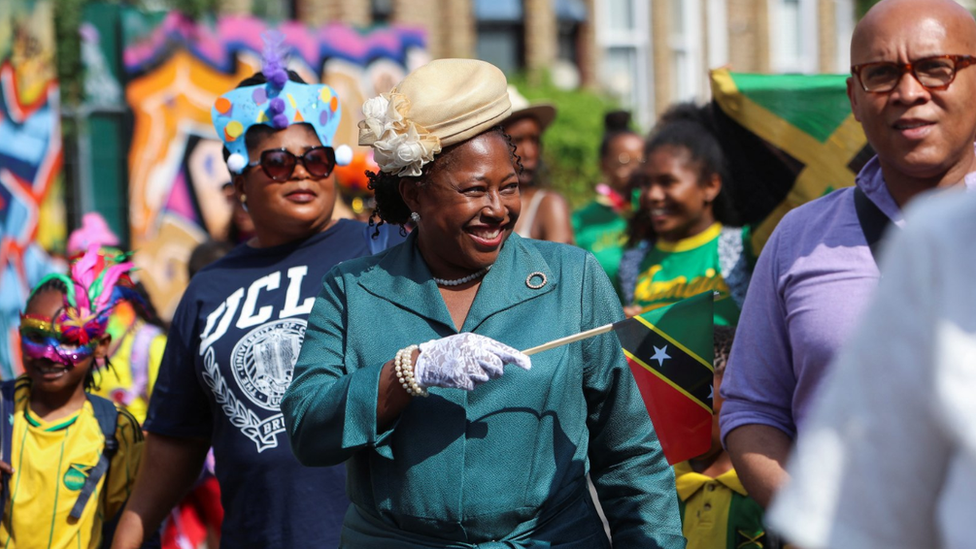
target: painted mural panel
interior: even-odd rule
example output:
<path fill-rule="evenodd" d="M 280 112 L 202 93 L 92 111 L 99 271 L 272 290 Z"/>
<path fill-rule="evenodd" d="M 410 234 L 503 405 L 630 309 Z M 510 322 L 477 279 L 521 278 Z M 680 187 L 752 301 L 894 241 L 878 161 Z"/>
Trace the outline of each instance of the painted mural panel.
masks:
<path fill-rule="evenodd" d="M 14 375 L 14 364 L 19 364 L 19 340 L 16 333 L 20 314 L 32 285 L 57 266 L 43 249 L 62 249 L 66 228 L 60 173 L 62 155 L 55 60 L 55 45 L 53 15 L 54 0 L 22 0 L 17 2 L 0 2 L 0 377 L 6 379 Z"/>
<path fill-rule="evenodd" d="M 129 158 L 129 197 L 132 245 L 146 285 L 162 317 L 170 318 L 187 283 L 186 262 L 193 247 L 208 237 L 225 237 L 232 209 L 220 188 L 230 179 L 221 155 L 222 146 L 210 124 L 210 109 L 216 97 L 259 69 L 262 33 L 270 29 L 282 32 L 291 54 L 288 66 L 310 82 L 325 82 L 335 88 L 343 102 L 343 119 L 337 134 L 337 143 L 356 145 L 362 102 L 382 91 L 387 91 L 408 72 L 427 61 L 422 31 L 388 27 L 360 30 L 336 24 L 313 28 L 292 21 L 274 25 L 252 17 L 222 17 L 211 23 L 194 22 L 177 14 L 157 15 L 128 11 L 123 16 L 124 43 L 125 96 L 135 118 Z M 374 166 L 369 149 L 357 147 L 353 164 L 336 170 L 338 179 L 347 196 L 353 196 L 367 184 L 362 170 Z"/>

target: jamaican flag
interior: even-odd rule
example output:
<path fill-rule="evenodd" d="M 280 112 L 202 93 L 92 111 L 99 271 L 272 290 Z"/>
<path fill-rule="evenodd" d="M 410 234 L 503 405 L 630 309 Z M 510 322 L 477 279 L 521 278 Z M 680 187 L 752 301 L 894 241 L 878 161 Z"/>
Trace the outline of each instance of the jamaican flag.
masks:
<path fill-rule="evenodd" d="M 853 185 L 856 174 L 873 155 L 859 123 L 853 117 L 846 91 L 846 75 L 766 75 L 734 73 L 725 68 L 711 71 L 713 103 L 712 113 L 716 130 L 728 163 L 731 176 L 730 194 L 743 220 L 750 229 L 752 250 L 757 255 L 779 221 L 789 210 L 840 187 Z"/>
<path fill-rule="evenodd" d="M 706 292 L 664 307 L 652 310 L 613 325 L 650 416 L 668 462 L 672 465 L 702 454 L 710 448 L 712 425 L 713 332 L 713 293 Z"/>

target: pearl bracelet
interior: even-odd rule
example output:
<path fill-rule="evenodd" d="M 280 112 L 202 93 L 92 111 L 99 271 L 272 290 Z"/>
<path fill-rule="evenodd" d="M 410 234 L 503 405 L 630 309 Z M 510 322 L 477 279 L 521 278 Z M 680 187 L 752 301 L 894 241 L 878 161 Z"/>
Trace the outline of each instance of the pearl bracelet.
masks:
<path fill-rule="evenodd" d="M 417 345 L 411 345 L 398 351 L 395 356 L 394 362 L 397 379 L 409 396 L 420 396 L 427 397 L 429 394 L 426 388 L 422 388 L 417 382 L 414 376 L 414 364 L 412 364 L 412 353 L 419 348 Z"/>

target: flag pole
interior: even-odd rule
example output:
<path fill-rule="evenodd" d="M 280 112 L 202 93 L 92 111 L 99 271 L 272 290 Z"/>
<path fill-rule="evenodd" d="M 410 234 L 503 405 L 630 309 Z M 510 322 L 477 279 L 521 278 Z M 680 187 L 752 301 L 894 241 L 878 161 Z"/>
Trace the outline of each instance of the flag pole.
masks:
<path fill-rule="evenodd" d="M 526 355 L 530 355 L 555 348 L 567 344 L 612 331 L 614 324 L 613 323 L 595 328 L 573 335 L 557 339 L 541 345 L 522 351 Z"/>
<path fill-rule="evenodd" d="M 615 323 L 605 325 L 595 328 L 573 335 L 557 339 L 521 352 L 526 355 L 530 355 L 555 348 L 564 345 L 585 339 L 612 331 Z M 653 305 L 644 308 L 635 316 L 639 316 L 655 308 Z M 713 292 L 716 296 L 719 292 Z"/>

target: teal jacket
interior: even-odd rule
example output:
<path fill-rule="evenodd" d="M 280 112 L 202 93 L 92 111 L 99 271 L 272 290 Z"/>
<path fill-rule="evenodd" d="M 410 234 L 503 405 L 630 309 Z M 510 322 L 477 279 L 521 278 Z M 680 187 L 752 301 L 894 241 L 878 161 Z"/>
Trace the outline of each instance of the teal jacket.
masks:
<path fill-rule="evenodd" d="M 293 380 L 281 404 L 294 453 L 307 466 L 347 463 L 349 496 L 353 504 L 346 516 L 342 547 L 534 547 L 589 548 L 609 547 L 584 481 L 589 471 L 608 519 L 615 547 L 684 548 L 673 473 L 665 460 L 645 408 L 615 336 L 610 333 L 534 355 L 530 372 L 507 366 L 504 376 L 470 391 L 431 388 L 429 398 L 414 398 L 389 429 L 377 431 L 376 414 L 380 368 L 405 346 L 458 333 L 412 235 L 404 243 L 378 255 L 344 262 L 327 274 L 311 314 Z M 620 319 L 623 315 L 609 280 L 592 255 L 574 247 L 512 236 L 505 243 L 494 266 L 485 277 L 461 331 L 483 334 L 521 350 Z M 547 283 L 535 290 L 525 282 L 532 273 L 544 273 Z"/>

